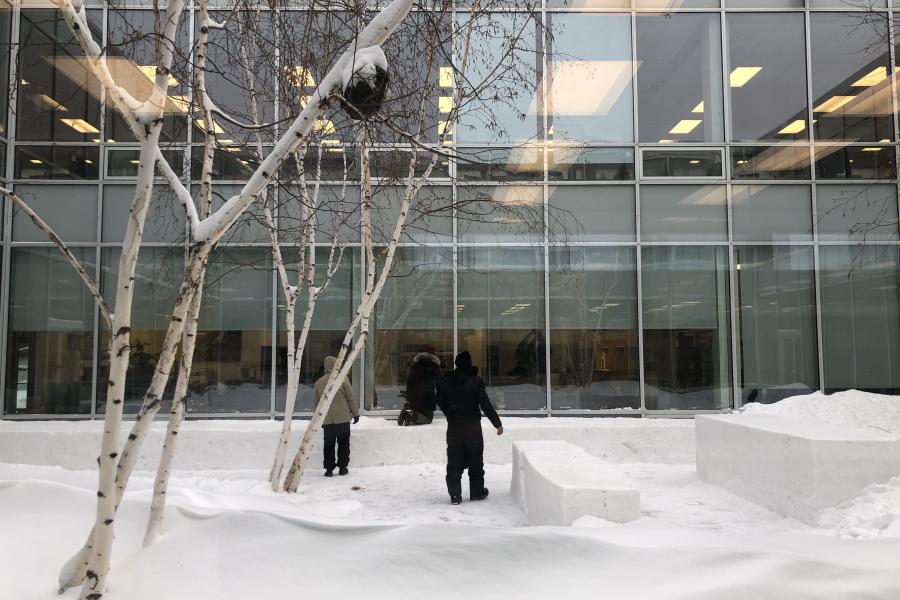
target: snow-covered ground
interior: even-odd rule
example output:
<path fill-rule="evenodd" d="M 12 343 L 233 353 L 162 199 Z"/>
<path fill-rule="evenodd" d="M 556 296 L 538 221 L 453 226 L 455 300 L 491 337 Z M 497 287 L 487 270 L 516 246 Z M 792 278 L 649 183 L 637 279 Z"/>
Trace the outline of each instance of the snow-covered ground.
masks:
<path fill-rule="evenodd" d="M 524 516 L 509 495 L 510 463 L 486 465 L 486 483 L 492 494 L 487 501 L 449 505 L 443 483 L 444 464 L 410 455 L 411 463 L 351 468 L 350 476 L 327 478 L 312 464 L 298 495 L 273 494 L 265 482 L 266 469 L 223 470 L 181 469 L 172 481 L 163 536 L 150 548 L 140 549 L 150 496 L 152 472 L 136 471 L 117 520 L 117 535 L 108 600 L 207 600 L 304 596 L 338 598 L 489 598 L 724 599 L 900 599 L 900 477 L 870 488 L 854 501 L 824 512 L 818 528 L 782 517 L 719 488 L 699 482 L 693 465 L 655 462 L 617 462 L 641 490 L 643 518 L 621 526 L 588 516 L 571 527 L 524 527 Z M 0 464 L 0 599 L 53 599 L 58 568 L 84 539 L 95 501 L 96 472 L 51 466 Z M 570 437 L 574 419 L 554 419 L 567 433 Z M 505 419 L 508 432 L 516 436 L 517 419 Z M 267 451 L 256 458 L 264 468 L 270 459 Z M 642 426 L 634 420 L 621 420 L 628 429 Z M 647 421 L 648 435 L 660 426 Z M 59 432 L 61 424 L 48 424 L 47 429 Z M 414 450 L 430 438 L 418 438 Z M 531 420 L 520 427 L 534 429 Z M 64 598 L 78 597 L 73 589 Z"/>

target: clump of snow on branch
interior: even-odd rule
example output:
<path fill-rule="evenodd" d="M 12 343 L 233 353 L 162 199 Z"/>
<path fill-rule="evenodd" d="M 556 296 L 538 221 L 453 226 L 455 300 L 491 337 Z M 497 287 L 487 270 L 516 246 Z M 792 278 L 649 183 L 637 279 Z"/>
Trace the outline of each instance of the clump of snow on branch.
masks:
<path fill-rule="evenodd" d="M 352 118 L 370 117 L 378 111 L 386 96 L 387 86 L 389 82 L 387 58 L 380 46 L 371 46 L 358 51 L 345 67 L 342 73 L 342 83 L 343 99 L 342 104 Z"/>

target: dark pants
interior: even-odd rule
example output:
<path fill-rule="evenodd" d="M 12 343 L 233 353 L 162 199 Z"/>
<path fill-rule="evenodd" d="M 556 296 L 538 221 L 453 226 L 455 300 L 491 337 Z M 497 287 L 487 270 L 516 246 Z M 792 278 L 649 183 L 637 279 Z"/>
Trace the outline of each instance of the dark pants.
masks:
<path fill-rule="evenodd" d="M 350 422 L 343 423 L 327 424 L 323 426 L 324 434 L 324 460 L 323 465 L 326 470 L 330 470 L 334 469 L 336 465 L 342 468 L 348 466 L 350 455 Z M 337 443 L 337 464 L 335 461 L 335 443 Z"/>
<path fill-rule="evenodd" d="M 484 487 L 484 479 L 483 456 L 484 445 L 480 419 L 468 419 L 463 421 L 448 422 L 447 437 L 447 453 L 448 461 L 446 473 L 446 482 L 450 496 L 462 496 L 461 479 L 464 470 L 468 468 L 470 498 L 480 495 Z"/>

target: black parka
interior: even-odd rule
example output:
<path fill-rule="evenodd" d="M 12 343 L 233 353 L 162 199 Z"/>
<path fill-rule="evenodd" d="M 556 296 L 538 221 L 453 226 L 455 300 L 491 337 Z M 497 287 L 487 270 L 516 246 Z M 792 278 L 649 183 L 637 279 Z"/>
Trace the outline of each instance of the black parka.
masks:
<path fill-rule="evenodd" d="M 424 414 L 433 415 L 436 406 L 437 390 L 441 378 L 439 358 L 429 353 L 423 352 L 415 356 L 408 376 L 406 388 L 406 398 L 412 410 Z"/>
<path fill-rule="evenodd" d="M 437 403 L 447 420 L 449 426 L 465 421 L 480 420 L 482 411 L 496 429 L 502 426 L 501 421 L 486 392 L 484 380 L 477 375 L 477 368 L 470 366 L 460 366 L 444 379 L 439 387 Z"/>

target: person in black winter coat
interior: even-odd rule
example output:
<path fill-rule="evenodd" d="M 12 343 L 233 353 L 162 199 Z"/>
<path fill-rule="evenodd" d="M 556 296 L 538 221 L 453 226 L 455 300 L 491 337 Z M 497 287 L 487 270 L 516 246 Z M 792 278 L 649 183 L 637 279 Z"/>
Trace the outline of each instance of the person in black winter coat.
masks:
<path fill-rule="evenodd" d="M 436 407 L 437 387 L 441 378 L 440 367 L 440 361 L 437 356 L 427 352 L 422 352 L 415 356 L 411 365 L 406 386 L 406 399 L 409 404 L 409 410 L 401 412 L 400 425 L 417 425 L 430 424 L 433 420 L 434 412 Z"/>
<path fill-rule="evenodd" d="M 455 358 L 456 369 L 441 382 L 438 393 L 437 403 L 447 420 L 447 459 L 446 482 L 452 504 L 459 504 L 462 498 L 461 481 L 463 470 L 468 469 L 470 500 L 483 500 L 488 497 L 488 489 L 484 487 L 483 451 L 484 447 L 481 425 L 482 411 L 496 429 L 497 435 L 503 435 L 502 423 L 487 394 L 483 379 L 477 375 L 477 367 L 473 367 L 470 352 L 464 351 Z"/>

